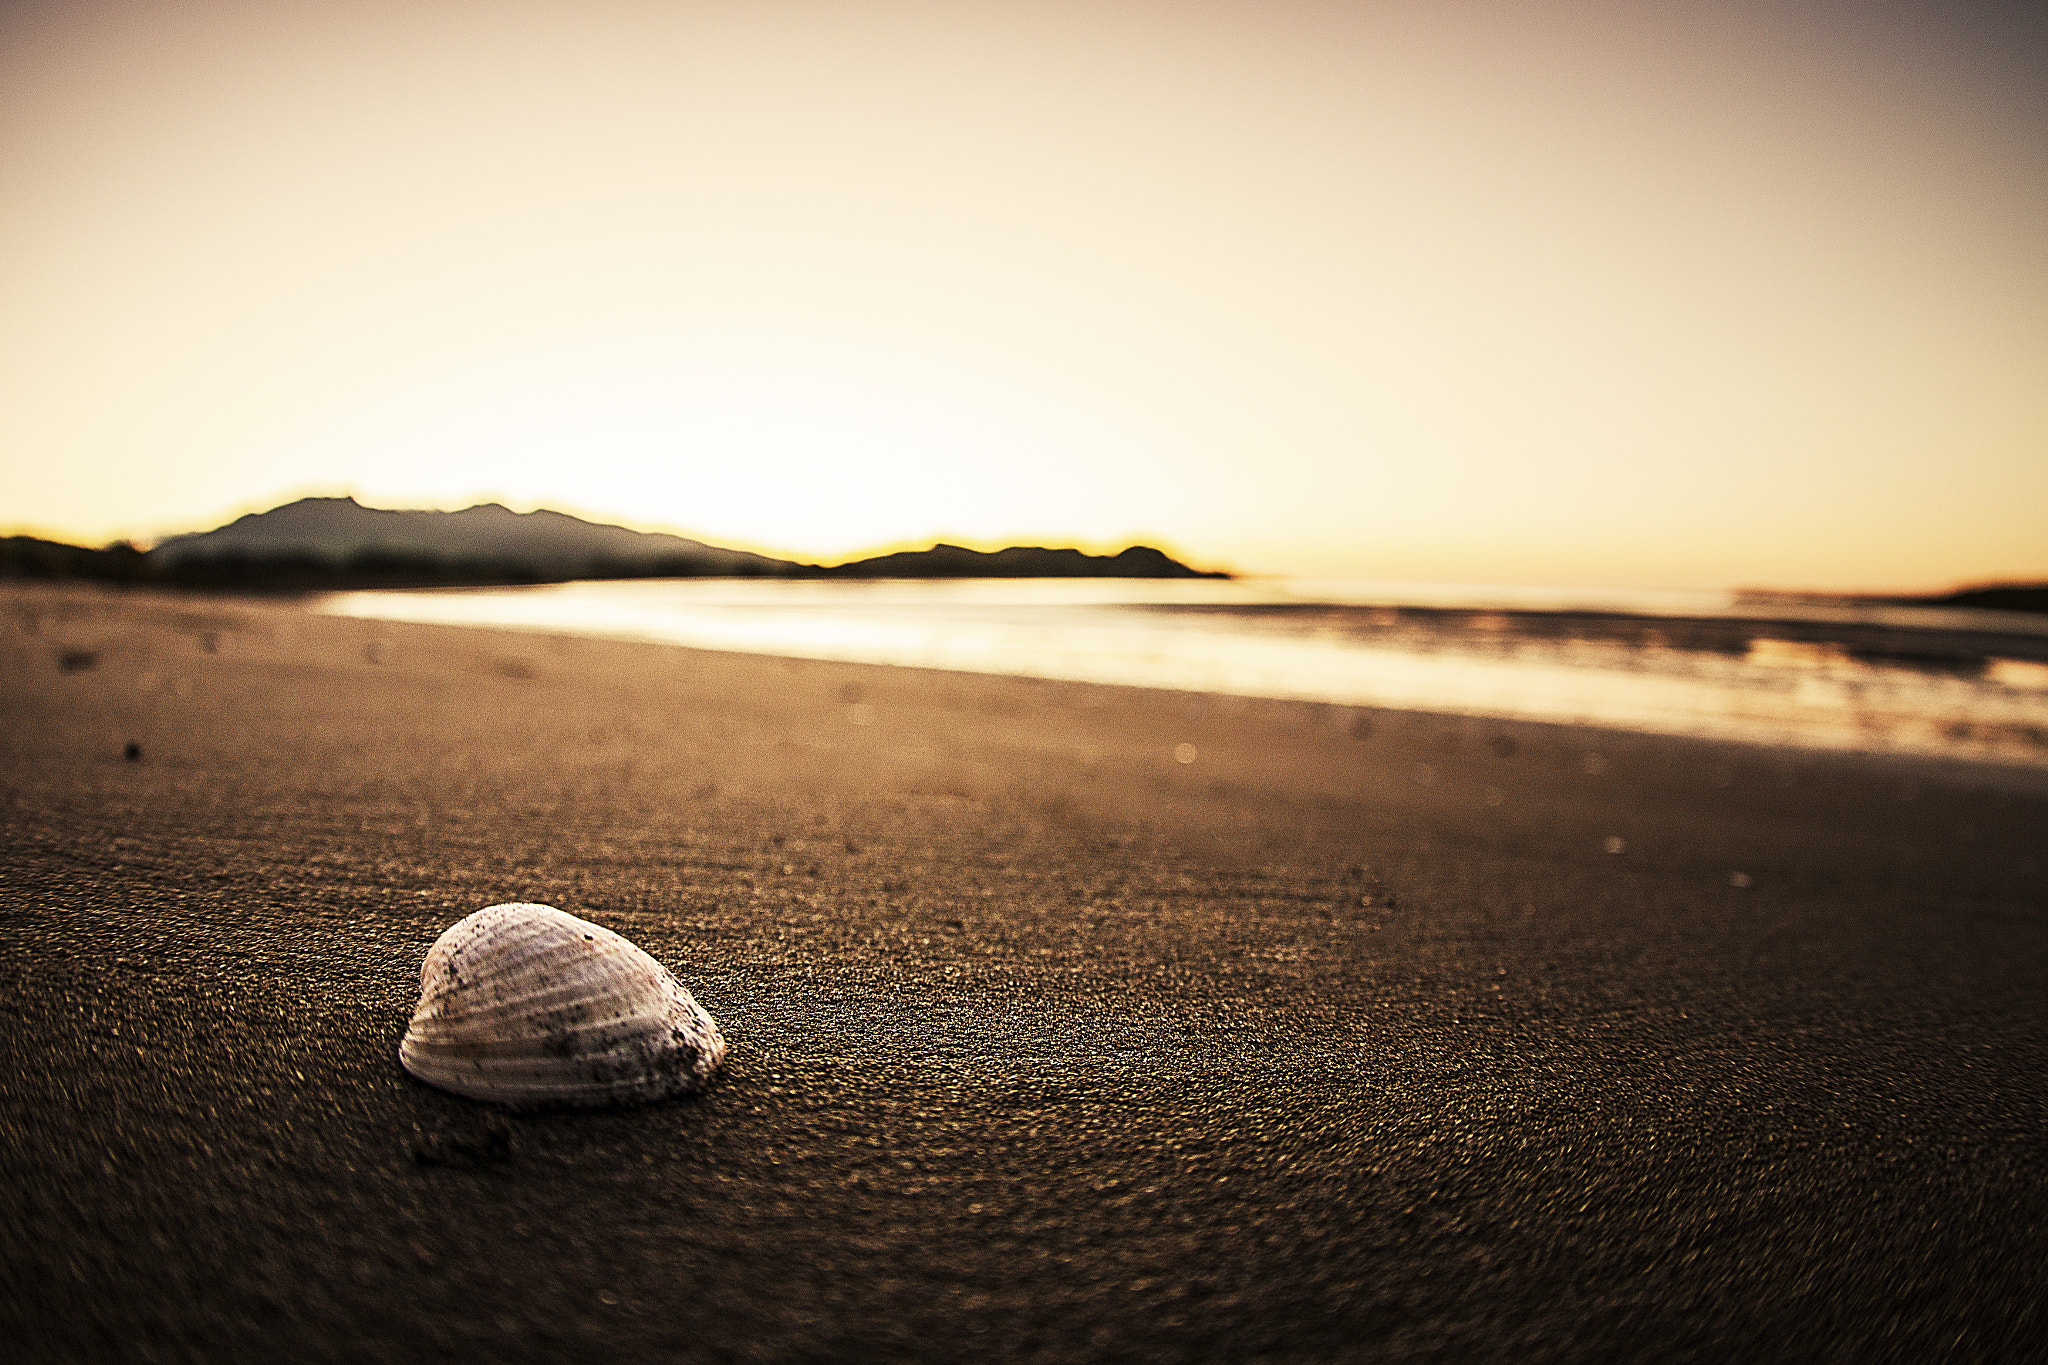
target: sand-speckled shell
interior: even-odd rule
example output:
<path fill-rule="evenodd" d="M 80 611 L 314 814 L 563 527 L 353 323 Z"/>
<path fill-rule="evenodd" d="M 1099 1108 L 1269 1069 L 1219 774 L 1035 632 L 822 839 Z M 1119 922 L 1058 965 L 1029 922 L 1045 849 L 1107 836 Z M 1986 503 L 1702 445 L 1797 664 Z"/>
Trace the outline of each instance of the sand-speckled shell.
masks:
<path fill-rule="evenodd" d="M 421 1081 L 468 1097 L 520 1107 L 606 1105 L 654 1100 L 703 1088 L 724 1058 L 725 1042 L 711 1017 L 660 963 L 618 934 L 547 905 L 502 903 L 471 914 L 446 930 L 429 950 L 421 971 L 422 994 L 399 1051 L 403 1066 Z"/>

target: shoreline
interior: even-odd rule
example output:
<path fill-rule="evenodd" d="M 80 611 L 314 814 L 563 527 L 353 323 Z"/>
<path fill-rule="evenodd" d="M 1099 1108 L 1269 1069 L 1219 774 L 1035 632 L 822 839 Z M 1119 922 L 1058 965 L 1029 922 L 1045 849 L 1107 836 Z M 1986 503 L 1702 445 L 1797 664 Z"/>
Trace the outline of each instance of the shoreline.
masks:
<path fill-rule="evenodd" d="M 134 585 L 0 583 L 0 611 L 50 611 L 17 604 L 38 599 L 66 603 L 57 613 L 132 600 L 150 610 L 167 610 L 181 619 L 233 622 L 238 611 L 256 619 L 309 617 L 356 621 L 374 634 L 377 628 L 448 630 L 504 636 L 501 652 L 519 654 L 518 642 L 581 640 L 622 646 L 761 659 L 783 663 L 859 669 L 876 668 L 942 679 L 1002 679 L 1056 687 L 1102 688 L 1167 698 L 1205 698 L 1210 703 L 1321 712 L 1325 723 L 1342 732 L 1360 719 L 1369 726 L 1376 716 L 1403 716 L 1471 726 L 1522 727 L 1612 735 L 1623 741 L 1666 741 L 1714 748 L 1723 745 L 1754 756 L 1851 763 L 1923 765 L 1952 782 L 2048 787 L 2048 753 L 1958 752 L 1919 748 L 1876 748 L 1822 741 L 1809 735 L 1753 736 L 1733 730 L 1661 728 L 1609 719 L 1569 718 L 1494 709 L 1466 710 L 1389 702 L 1331 700 L 1321 696 L 1233 690 L 1034 672 L 1018 672 L 699 644 L 631 631 L 604 632 L 531 624 L 415 619 L 322 610 L 321 601 L 358 595 L 350 592 L 320 592 L 285 598 Z M 374 647 L 367 634 L 362 647 Z"/>
<path fill-rule="evenodd" d="M 1343 1359 L 1996 1358 L 2028 1349 L 2044 1306 L 2033 1268 L 2048 1258 L 2048 907 L 2038 846 L 2048 789 L 1977 765 L 1754 752 L 1732 744 L 1393 711 L 1334 717 L 1329 707 L 314 616 L 290 607 L 83 596 L 27 625 L 13 593 L 0 598 L 6 913 L 0 1106 L 2 1329 L 30 1359 L 690 1358 Z M 505 1115 L 412 1082 L 395 1059 L 426 945 L 463 913 L 517 898 L 541 900 L 616 928 L 676 970 L 732 1043 L 724 1079 L 699 1098 L 591 1115 Z"/>
<path fill-rule="evenodd" d="M 312 608 L 330 615 L 586 636 L 754 654 L 1239 697 L 1375 711 L 1397 710 L 1498 721 L 1525 721 L 1816 752 L 1902 756 L 2048 771 L 2047 638 L 1960 629 L 1905 629 L 1895 624 L 1663 618 L 1580 612 L 1542 613 L 1182 601 L 1040 603 L 1003 593 L 990 602 L 895 604 L 863 598 L 852 613 L 841 604 L 789 603 L 777 591 L 736 601 L 647 606 L 637 594 L 524 601 L 511 597 L 336 595 Z M 1978 673 L 2003 684 L 1964 695 L 1946 695 Z M 1266 630 L 1263 621 L 1311 617 L 1313 629 Z M 1233 622 L 1223 635 L 1186 622 Z"/>

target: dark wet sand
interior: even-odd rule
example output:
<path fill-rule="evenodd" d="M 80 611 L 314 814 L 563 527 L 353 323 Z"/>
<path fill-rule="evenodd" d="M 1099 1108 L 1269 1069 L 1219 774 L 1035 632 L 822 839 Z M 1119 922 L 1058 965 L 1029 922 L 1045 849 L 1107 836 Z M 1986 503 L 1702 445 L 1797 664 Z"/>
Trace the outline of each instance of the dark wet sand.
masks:
<path fill-rule="evenodd" d="M 2014 1360 L 2048 1350 L 2048 781 L 2038 774 L 1800 755 L 1515 723 L 1346 710 L 312 617 L 285 606 L 15 587 L 0 592 L 5 949 L 0 961 L 0 1342 L 18 1360 Z M 395 1062 L 426 945 L 457 916 L 504 899 L 540 899 L 619 928 L 679 971 L 732 1040 L 725 1081 L 705 1096 L 631 1111 L 513 1117 L 415 1084 Z"/>

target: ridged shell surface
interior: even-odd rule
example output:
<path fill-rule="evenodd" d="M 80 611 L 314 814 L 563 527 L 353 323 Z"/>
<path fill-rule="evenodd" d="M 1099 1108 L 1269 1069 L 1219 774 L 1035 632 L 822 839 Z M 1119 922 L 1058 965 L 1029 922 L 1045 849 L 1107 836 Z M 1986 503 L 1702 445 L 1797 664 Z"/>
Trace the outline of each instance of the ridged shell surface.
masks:
<path fill-rule="evenodd" d="M 429 950 L 421 970 L 421 997 L 400 1048 L 401 1063 L 416 1078 L 460 1095 L 519 1107 L 564 1106 L 589 1107 L 654 1100 L 703 1088 L 722 1061 L 726 1045 L 714 1021 L 661 964 L 617 933 L 549 906 L 505 903 L 480 910 L 449 927 Z"/>

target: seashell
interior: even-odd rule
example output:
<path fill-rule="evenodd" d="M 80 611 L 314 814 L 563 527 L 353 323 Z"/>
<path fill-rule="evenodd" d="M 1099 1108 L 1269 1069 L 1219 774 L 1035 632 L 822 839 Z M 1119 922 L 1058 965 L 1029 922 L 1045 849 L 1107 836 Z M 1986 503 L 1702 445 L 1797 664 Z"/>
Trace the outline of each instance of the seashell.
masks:
<path fill-rule="evenodd" d="M 428 1084 L 468 1097 L 517 1107 L 562 1106 L 590 1107 L 655 1100 L 703 1088 L 724 1058 L 725 1042 L 711 1017 L 661 964 L 617 933 L 545 905 L 516 903 L 492 906 L 469 915 L 446 930 L 429 950 L 421 970 L 421 997 L 399 1050 L 404 1069 Z"/>

